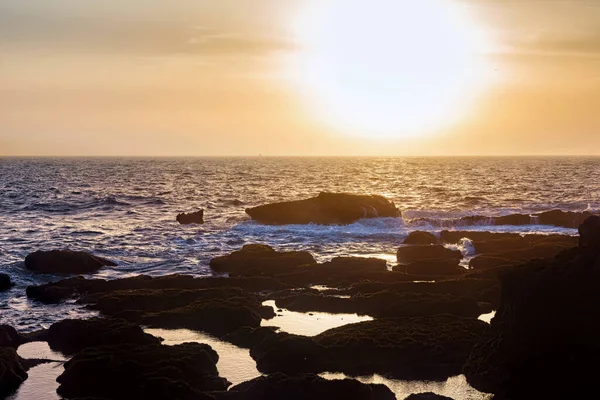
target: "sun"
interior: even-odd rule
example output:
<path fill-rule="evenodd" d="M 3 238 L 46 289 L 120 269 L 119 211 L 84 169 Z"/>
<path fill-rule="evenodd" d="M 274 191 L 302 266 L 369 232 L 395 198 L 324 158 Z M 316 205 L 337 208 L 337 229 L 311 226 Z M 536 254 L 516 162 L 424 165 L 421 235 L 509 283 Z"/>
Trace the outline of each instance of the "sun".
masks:
<path fill-rule="evenodd" d="M 374 138 L 410 138 L 433 134 L 457 121 L 467 113 L 469 106 L 488 83 L 490 66 L 484 54 L 492 47 L 487 33 L 477 25 L 459 2 L 451 0 L 307 0 L 291 27 L 298 49 L 288 58 L 287 71 L 290 78 L 318 120 L 345 135 Z"/>

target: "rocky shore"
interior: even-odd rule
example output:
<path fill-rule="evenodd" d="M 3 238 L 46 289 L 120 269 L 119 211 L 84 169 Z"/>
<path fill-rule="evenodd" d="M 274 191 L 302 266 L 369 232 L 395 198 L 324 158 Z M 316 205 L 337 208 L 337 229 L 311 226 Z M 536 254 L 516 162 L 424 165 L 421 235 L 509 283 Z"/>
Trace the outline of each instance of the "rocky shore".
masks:
<path fill-rule="evenodd" d="M 398 265 L 390 270 L 384 260 L 374 258 L 342 257 L 319 263 L 309 252 L 276 250 L 263 244 L 246 245 L 237 251 L 214 258 L 209 264 L 213 272 L 229 276 L 198 278 L 184 275 L 142 276 L 111 280 L 73 276 L 26 289 L 29 300 L 50 304 L 75 301 L 100 315 L 86 320 L 67 319 L 31 334 L 22 334 L 8 326 L 0 326 L 0 397 L 10 395 L 27 377 L 30 364 L 14 351 L 25 342 L 44 341 L 54 350 L 70 357 L 58 379 L 58 393 L 65 399 L 97 398 L 102 399 L 329 399 L 384 400 L 397 398 L 387 386 L 362 383 L 355 379 L 327 380 L 318 375 L 327 372 L 358 376 L 376 374 L 396 379 L 439 381 L 464 373 L 471 386 L 500 400 L 582 398 L 593 391 L 600 347 L 597 340 L 600 291 L 600 217 L 590 216 L 579 226 L 579 238 L 556 235 L 527 235 L 443 230 L 440 235 L 414 231 L 397 249 Z M 247 211 L 255 219 L 274 223 L 295 222 L 339 223 L 362 217 L 362 209 L 369 216 L 393 216 L 396 207 L 373 196 L 344 201 L 342 211 L 331 214 L 326 208 L 331 196 L 323 193 L 316 200 Z M 194 342 L 165 347 L 158 338 L 144 332 L 143 327 L 200 331 L 248 350 L 262 376 L 234 387 L 215 367 L 220 357 L 209 345 Z M 270 299 L 280 308 L 302 312 L 352 313 L 371 316 L 374 320 L 339 326 L 309 338 L 262 325 L 279 311 L 263 304 Z M 82 252 L 52 251 L 32 253 L 25 261 L 25 267 L 38 273 L 87 274 L 113 262 Z M 458 245 L 469 242 L 476 254 L 466 265 Z M 445 399 L 432 393 L 413 394 L 410 399 Z M 497 309 L 490 326 L 477 318 Z M 571 215 L 554 217 L 572 224 Z M 0 276 L 0 282 L 10 282 L 10 276 Z"/>

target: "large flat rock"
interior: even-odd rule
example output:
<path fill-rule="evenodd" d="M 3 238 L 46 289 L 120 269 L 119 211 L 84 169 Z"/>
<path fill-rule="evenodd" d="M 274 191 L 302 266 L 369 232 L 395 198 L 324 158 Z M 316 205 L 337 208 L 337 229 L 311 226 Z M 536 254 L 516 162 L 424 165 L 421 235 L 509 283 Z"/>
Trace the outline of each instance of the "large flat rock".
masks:
<path fill-rule="evenodd" d="M 308 199 L 270 204 L 246 209 L 246 213 L 255 221 L 266 224 L 307 224 L 311 223 L 327 225 L 338 224 L 350 224 L 362 218 L 393 217 L 399 217 L 399 212 L 393 202 L 380 195 L 359 195 L 340 193 L 332 193 L 322 192 L 316 197 Z"/>

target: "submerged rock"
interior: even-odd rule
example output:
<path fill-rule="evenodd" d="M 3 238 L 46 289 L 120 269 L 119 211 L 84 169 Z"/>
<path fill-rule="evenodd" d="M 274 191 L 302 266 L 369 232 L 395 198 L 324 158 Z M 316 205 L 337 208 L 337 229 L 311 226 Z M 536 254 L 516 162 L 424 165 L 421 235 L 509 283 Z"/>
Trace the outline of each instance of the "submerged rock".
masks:
<path fill-rule="evenodd" d="M 0 292 L 4 291 L 9 289 L 14 285 L 9 275 L 2 273 L 0 273 Z"/>
<path fill-rule="evenodd" d="M 141 327 L 119 319 L 94 318 L 85 320 L 73 320 L 71 319 L 63 320 L 52 325 L 47 331 L 46 336 L 49 346 L 54 350 L 62 353 L 68 355 L 74 354 L 86 348 L 106 345 L 129 344 L 135 344 L 139 345 L 150 344 L 160 344 L 160 339 L 157 338 L 144 332 Z"/>
<path fill-rule="evenodd" d="M 389 319 L 382 319 L 347 325 L 326 331 L 312 338 L 281 333 L 268 336 L 258 345 L 251 349 L 251 356 L 256 360 L 259 371 L 267 373 L 280 372 L 291 374 L 307 372 L 315 373 L 326 372 L 341 372 L 351 375 L 366 375 L 377 373 L 403 379 L 443 380 L 451 376 L 459 374 L 473 346 L 480 338 L 488 324 L 473 318 L 463 318 L 446 315 L 432 317 Z"/>
<path fill-rule="evenodd" d="M 195 212 L 189 213 L 181 213 L 176 216 L 176 221 L 183 225 L 192 224 L 203 224 L 204 222 L 203 218 L 204 212 L 204 210 L 200 210 Z"/>
<path fill-rule="evenodd" d="M 334 399 L 355 400 L 393 400 L 397 398 L 386 386 L 379 384 L 365 384 L 353 379 L 335 380 L 327 380 L 316 375 L 308 374 L 289 376 L 279 373 L 259 377 L 232 387 L 227 393 L 216 398 L 227 400 L 304 400 L 308 399 L 315 400 L 330 400 Z"/>
<path fill-rule="evenodd" d="M 580 229 L 581 235 L 580 247 L 565 251 L 553 259 L 533 260 L 524 265 L 505 270 L 501 275 L 502 294 L 499 307 L 489 329 L 474 349 L 464 371 L 468 381 L 475 389 L 515 400 L 536 398 L 557 399 L 585 398 L 596 391 L 596 379 L 600 372 L 600 367 L 597 362 L 600 357 L 600 344 L 597 337 L 600 327 L 600 246 L 596 245 L 600 237 L 600 232 L 597 228 L 598 219 L 586 220 Z"/>
<path fill-rule="evenodd" d="M 398 249 L 397 256 L 398 263 L 403 264 L 407 264 L 427 260 L 433 260 L 456 261 L 458 263 L 462 257 L 461 251 L 449 249 L 441 245 L 412 245 L 410 246 L 403 246 Z"/>
<path fill-rule="evenodd" d="M 435 235 L 429 232 L 419 231 L 414 231 L 407 236 L 403 242 L 403 244 L 410 245 L 427 245 L 436 244 L 438 241 Z"/>
<path fill-rule="evenodd" d="M 19 356 L 17 354 L 15 349 L 11 347 L 0 347 L 0 397 L 7 396 L 13 392 L 19 387 L 21 383 L 27 379 L 28 375 L 20 360 Z"/>
<path fill-rule="evenodd" d="M 63 398 L 102 398 L 118 400 L 143 399 L 188 399 L 192 400 L 209 398 L 201 392 L 226 390 L 230 384 L 226 379 L 219 377 L 216 365 L 219 356 L 209 345 L 195 343 L 187 343 L 175 346 L 149 345 L 128 345 L 93 347 L 82 351 L 64 364 L 65 371 L 56 379 L 60 384 L 57 391 Z"/>
<path fill-rule="evenodd" d="M 311 223 L 328 225 L 333 224 L 350 224 L 362 218 L 393 217 L 398 217 L 399 212 L 393 202 L 380 195 L 360 195 L 322 192 L 316 197 L 310 199 L 270 204 L 246 209 L 246 213 L 250 215 L 252 219 L 264 224 L 307 224 Z"/>
<path fill-rule="evenodd" d="M 117 266 L 114 262 L 108 260 L 82 251 L 58 250 L 53 250 L 49 251 L 37 251 L 28 255 L 25 259 L 25 267 L 30 270 L 41 273 L 56 274 L 86 274 L 95 272 L 104 266 Z"/>

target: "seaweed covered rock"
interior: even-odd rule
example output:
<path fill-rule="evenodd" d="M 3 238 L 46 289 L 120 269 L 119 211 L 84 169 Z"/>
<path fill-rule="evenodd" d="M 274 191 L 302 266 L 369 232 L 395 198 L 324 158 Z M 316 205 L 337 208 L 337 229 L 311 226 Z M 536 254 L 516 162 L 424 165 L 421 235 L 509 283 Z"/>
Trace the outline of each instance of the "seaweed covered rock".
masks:
<path fill-rule="evenodd" d="M 0 273 L 0 292 L 5 291 L 9 289 L 14 285 L 9 275 L 2 273 Z"/>
<path fill-rule="evenodd" d="M 469 265 L 471 269 L 484 269 L 495 268 L 500 266 L 515 265 L 521 264 L 527 261 L 538 258 L 553 258 L 561 252 L 573 247 L 568 243 L 560 243 L 556 244 L 552 243 L 543 243 L 541 244 L 533 244 L 526 248 L 518 249 L 501 253 L 481 255 L 470 260 Z"/>
<path fill-rule="evenodd" d="M 386 386 L 379 384 L 365 384 L 353 379 L 335 380 L 328 380 L 316 375 L 306 374 L 291 376 L 277 373 L 271 375 L 259 377 L 232 387 L 224 396 L 217 398 L 227 400 L 278 400 L 282 399 L 291 400 L 330 400 L 334 399 L 355 400 L 393 400 L 397 398 Z"/>
<path fill-rule="evenodd" d="M 275 203 L 246 209 L 246 213 L 254 220 L 266 224 L 307 224 L 311 223 L 327 225 L 334 224 L 350 224 L 362 218 L 393 217 L 398 217 L 399 211 L 392 201 L 378 195 L 360 195 L 322 192 L 316 197 L 304 200 Z"/>
<path fill-rule="evenodd" d="M 384 290 L 379 292 L 357 295 L 347 298 L 336 296 L 330 296 L 320 293 L 294 293 L 281 297 L 276 298 L 276 305 L 279 307 L 302 312 L 315 311 L 333 313 L 356 313 L 360 315 L 369 315 L 374 317 L 389 318 L 427 316 L 442 314 L 449 314 L 470 317 L 476 317 L 482 313 L 477 302 L 472 298 L 442 293 L 426 293 L 402 292 L 391 290 Z"/>
<path fill-rule="evenodd" d="M 421 231 L 412 232 L 404 239 L 403 244 L 410 245 L 429 245 L 436 244 L 438 241 L 435 235 L 429 232 Z"/>
<path fill-rule="evenodd" d="M 241 327 L 259 327 L 263 316 L 267 318 L 273 317 L 274 313 L 271 307 L 263 306 L 259 297 L 236 288 L 214 288 L 212 289 L 186 290 L 174 289 L 141 289 L 134 291 L 117 291 L 86 296 L 81 300 L 88 304 L 90 308 L 98 310 L 103 314 L 158 328 L 185 328 L 202 331 L 219 336 L 225 335 Z"/>
<path fill-rule="evenodd" d="M 63 398 L 102 398 L 118 400 L 143 399 L 185 399 L 196 400 L 209 398 L 203 392 L 226 390 L 230 384 L 226 379 L 219 377 L 216 365 L 219 356 L 209 345 L 194 343 L 186 343 L 175 346 L 149 345 L 129 345 L 107 346 L 88 348 L 77 354 L 64 365 L 65 370 L 57 379 L 60 385 L 57 391 Z"/>
<path fill-rule="evenodd" d="M 17 354 L 15 349 L 11 347 L 0 347 L 0 398 L 6 396 L 12 393 L 19 387 L 21 383 L 27 379 L 28 375 L 23 366 L 18 355 Z"/>
<path fill-rule="evenodd" d="M 26 341 L 24 337 L 14 328 L 8 325 L 0 325 L 0 347 L 10 347 L 17 348 Z"/>
<path fill-rule="evenodd" d="M 431 276 L 457 276 L 465 274 L 467 270 L 459 265 L 459 260 L 453 259 L 454 260 L 434 259 L 432 260 L 426 260 L 416 261 L 409 264 L 401 264 L 394 267 L 394 271 L 396 271 L 412 275 Z"/>
<path fill-rule="evenodd" d="M 212 269 L 218 272 L 229 272 L 231 277 L 270 277 L 291 286 L 303 286 L 313 284 L 338 286 L 343 286 L 364 280 L 380 280 L 384 281 L 411 280 L 416 278 L 407 275 L 388 271 L 386 261 L 382 259 L 358 257 L 336 257 L 325 263 L 317 264 L 308 252 L 277 252 L 265 245 L 248 245 L 240 250 L 228 255 L 215 258 L 210 263 Z"/>
<path fill-rule="evenodd" d="M 235 251 L 228 255 L 221 256 L 214 258 L 210 261 L 210 266 L 214 271 L 221 272 L 227 272 L 245 276 L 261 275 L 264 269 L 270 271 L 272 275 L 275 271 L 281 271 L 298 266 L 316 264 L 316 262 L 311 254 L 307 252 L 292 251 L 286 252 L 278 252 L 268 245 L 260 244 L 251 244 L 249 245 L 244 245 L 241 250 Z"/>
<path fill-rule="evenodd" d="M 410 246 L 403 246 L 398 249 L 397 254 L 397 261 L 401 264 L 408 264 L 425 260 L 435 260 L 456 261 L 458 262 L 462 257 L 461 251 L 449 249 L 441 245 L 412 245 Z"/>
<path fill-rule="evenodd" d="M 49 345 L 52 349 L 68 355 L 76 353 L 86 348 L 106 345 L 129 344 L 160 344 L 160 340 L 157 338 L 144 332 L 140 326 L 133 324 L 121 319 L 99 318 L 94 318 L 85 320 L 78 320 L 68 319 L 60 321 L 52 325 L 47 331 L 46 336 Z"/>
<path fill-rule="evenodd" d="M 280 372 L 291 374 L 305 372 L 315 373 L 326 372 L 341 372 L 351 375 L 364 375 L 376 373 L 403 379 L 443 380 L 451 376 L 459 374 L 473 346 L 480 338 L 487 325 L 473 318 L 463 318 L 447 315 L 441 315 L 433 317 L 389 319 L 382 319 L 347 325 L 326 331 L 312 338 L 308 337 L 280 333 L 267 337 L 257 346 L 251 349 L 251 356 L 256 360 L 258 369 L 266 373 Z"/>
<path fill-rule="evenodd" d="M 203 224 L 204 222 L 203 218 L 204 214 L 204 210 L 199 210 L 199 211 L 188 213 L 181 213 L 176 216 L 176 221 L 183 225 L 196 224 Z"/>
<path fill-rule="evenodd" d="M 147 289 L 178 289 L 187 290 L 228 287 L 233 288 L 239 288 L 251 292 L 258 292 L 266 290 L 279 290 L 286 286 L 275 279 L 265 277 L 233 278 L 197 278 L 187 275 L 175 274 L 157 277 L 142 275 L 134 277 L 113 280 L 95 279 L 86 279 L 82 277 L 75 277 L 36 286 L 29 286 L 26 291 L 28 297 L 38 301 L 51 304 L 66 300 L 78 295 L 106 293 L 116 291 Z"/>
<path fill-rule="evenodd" d="M 262 318 L 272 318 L 275 314 L 271 307 L 263 306 L 261 297 L 253 292 L 243 290 L 244 286 L 254 289 L 266 287 L 282 288 L 281 283 L 267 279 L 229 279 L 225 278 L 207 279 L 196 279 L 188 276 L 175 275 L 156 278 L 143 276 L 109 281 L 72 278 L 44 285 L 27 287 L 28 297 L 41 301 L 48 302 L 60 301 L 77 295 L 80 302 L 106 316 L 125 319 L 136 324 L 144 324 L 159 328 L 185 328 L 204 331 L 217 336 L 225 335 L 243 326 L 258 327 Z"/>
<path fill-rule="evenodd" d="M 600 230 L 596 229 L 598 221 L 594 218 L 585 222 L 581 228 L 581 246 L 561 253 L 555 259 L 533 260 L 524 265 L 507 270 L 501 276 L 501 296 L 500 305 L 489 329 L 475 348 L 464 370 L 469 383 L 480 391 L 497 394 L 499 398 L 509 398 L 514 400 L 538 398 L 550 399 L 585 398 L 596 391 L 595 381 L 600 372 L 600 367 L 597 362 L 600 357 L 600 344 L 597 339 L 597 334 L 600 330 L 600 311 L 597 306 L 600 302 L 600 247 L 595 245 L 600 237 Z"/>
<path fill-rule="evenodd" d="M 52 250 L 48 251 L 36 251 L 26 256 L 25 261 L 25 267 L 30 270 L 41 273 L 56 274 L 83 274 L 94 273 L 104 266 L 117 266 L 114 262 L 108 260 L 82 251 L 58 250 Z"/>

